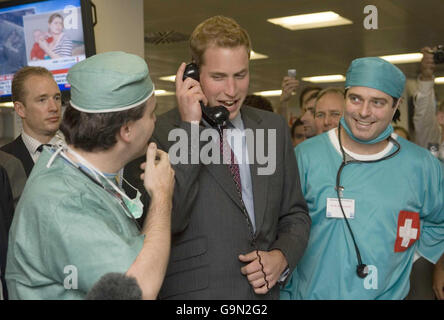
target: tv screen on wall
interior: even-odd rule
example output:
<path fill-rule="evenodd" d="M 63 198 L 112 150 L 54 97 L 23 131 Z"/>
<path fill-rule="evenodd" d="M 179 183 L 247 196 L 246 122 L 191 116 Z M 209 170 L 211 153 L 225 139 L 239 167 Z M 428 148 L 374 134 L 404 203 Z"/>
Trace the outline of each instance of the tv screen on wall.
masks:
<path fill-rule="evenodd" d="M 24 66 L 39 66 L 44 67 L 51 71 L 64 97 L 69 93 L 69 85 L 66 80 L 68 70 L 74 65 L 89 56 L 95 54 L 95 47 L 93 25 L 91 10 L 91 4 L 89 0 L 48 0 L 44 1 L 18 1 L 0 2 L 0 102 L 11 101 L 11 84 L 14 73 Z"/>

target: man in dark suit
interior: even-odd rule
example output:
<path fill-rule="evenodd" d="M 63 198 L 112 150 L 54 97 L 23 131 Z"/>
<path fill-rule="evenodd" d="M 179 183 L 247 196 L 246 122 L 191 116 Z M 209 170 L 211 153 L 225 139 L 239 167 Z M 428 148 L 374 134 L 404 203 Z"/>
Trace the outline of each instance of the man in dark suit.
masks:
<path fill-rule="evenodd" d="M 28 177 L 42 150 L 42 145 L 55 143 L 56 140 L 55 135 L 59 127 L 61 120 L 61 94 L 58 86 L 53 77 L 51 72 L 44 68 L 40 67 L 24 67 L 17 72 L 14 76 L 11 89 L 15 112 L 21 117 L 23 126 L 23 132 L 13 141 L 0 148 L 1 150 L 14 156 L 21 161 Z"/>
<path fill-rule="evenodd" d="M 10 182 L 13 198 L 14 203 L 14 207 L 16 206 L 23 190 L 26 182 L 27 177 L 24 169 L 22 164 L 20 160 L 10 154 L 0 150 L 0 164 L 6 171 Z"/>
<path fill-rule="evenodd" d="M 288 127 L 284 118 L 276 114 L 242 105 L 248 92 L 249 80 L 249 58 L 251 46 L 248 34 L 233 19 L 218 16 L 206 20 L 196 28 L 191 37 L 192 59 L 199 66 L 200 82 L 190 78 L 182 80 L 186 64 L 181 65 L 176 76 L 176 92 L 178 107 L 158 118 L 153 136 L 154 140 L 161 149 L 167 150 L 176 173 L 176 181 L 173 204 L 172 223 L 172 250 L 166 277 L 159 295 L 159 299 L 279 299 L 279 282 L 283 282 L 287 273 L 292 271 L 304 252 L 308 239 L 311 221 L 301 192 L 297 166 Z M 203 142 L 199 145 L 199 135 L 204 134 L 212 135 L 210 158 L 222 149 L 223 157 L 228 143 L 219 137 L 220 128 L 213 128 L 203 119 L 199 100 L 211 106 L 223 105 L 229 112 L 229 124 L 232 129 L 222 131 L 228 138 L 235 139 L 246 137 L 247 141 L 237 145 L 233 142 L 228 146 L 233 152 L 228 164 L 208 161 L 200 151 L 204 150 Z M 138 174 L 138 161 L 125 168 L 125 175 L 137 184 Z M 266 163 L 258 161 L 259 153 L 265 150 L 269 157 Z M 176 134 L 187 139 L 174 142 L 168 136 Z M 178 150 L 178 145 L 184 146 L 178 160 L 173 150 Z"/>
<path fill-rule="evenodd" d="M 8 235 L 10 227 L 12 222 L 13 210 L 14 210 L 13 203 L 13 199 L 9 181 L 8 176 L 5 169 L 0 165 L 0 301 L 2 294 L 4 299 L 7 299 L 8 295 L 7 296 L 5 277 L 4 279 L 6 264 L 6 257 L 8 245 Z"/>

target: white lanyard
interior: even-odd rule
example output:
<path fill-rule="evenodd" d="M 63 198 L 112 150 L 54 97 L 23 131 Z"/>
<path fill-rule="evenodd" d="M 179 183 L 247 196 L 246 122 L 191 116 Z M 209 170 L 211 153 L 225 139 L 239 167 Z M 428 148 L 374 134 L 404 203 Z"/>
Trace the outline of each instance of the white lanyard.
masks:
<path fill-rule="evenodd" d="M 124 209 L 127 215 L 135 221 L 139 230 L 141 230 L 140 226 L 137 222 L 136 218 L 139 218 L 143 212 L 143 206 L 140 200 L 140 192 L 127 181 L 121 177 L 129 186 L 137 191 L 136 199 L 131 199 L 124 193 L 109 179 L 99 170 L 96 168 L 79 154 L 67 146 L 59 146 L 49 160 L 46 166 L 49 168 L 59 154 L 62 158 L 80 171 L 98 185 L 113 195 Z M 120 196 L 120 197 L 106 188 L 99 177 L 100 175 Z M 72 160 L 67 156 L 67 152 L 71 154 L 79 160 L 80 165 Z M 138 211 L 135 217 L 131 209 Z M 137 201 L 137 204 L 132 204 Z M 87 170 L 83 169 L 84 166 Z M 131 210 L 129 207 L 130 204 Z"/>

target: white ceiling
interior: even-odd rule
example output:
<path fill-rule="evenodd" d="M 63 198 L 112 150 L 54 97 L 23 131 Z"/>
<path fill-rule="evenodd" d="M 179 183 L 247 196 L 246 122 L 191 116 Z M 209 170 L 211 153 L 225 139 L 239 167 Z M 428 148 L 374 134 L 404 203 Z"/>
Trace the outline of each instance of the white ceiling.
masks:
<path fill-rule="evenodd" d="M 205 19 L 215 15 L 225 15 L 233 18 L 250 33 L 254 51 L 268 55 L 268 59 L 251 61 L 250 69 L 251 73 L 250 92 L 280 89 L 281 80 L 289 68 L 297 69 L 298 77 L 331 74 L 345 74 L 348 66 L 354 58 L 366 56 L 377 56 L 402 53 L 419 52 L 423 46 L 432 46 L 444 43 L 444 0 L 375 0 L 371 2 L 358 0 L 204 0 L 144 0 L 145 36 L 158 32 L 176 31 L 189 37 L 195 26 Z M 158 77 L 175 74 L 180 63 L 189 60 L 188 40 L 164 44 L 145 43 L 145 55 L 149 65 L 151 75 L 158 89 L 174 91 L 174 84 L 160 80 Z M 269 18 L 331 10 L 354 22 L 350 25 L 297 31 L 291 31 L 267 22 Z M 365 18 L 364 7 L 370 3 L 378 8 L 378 30 L 366 30 L 363 23 Z M 419 63 L 398 64 L 408 77 L 415 78 L 419 69 Z M 175 104 L 174 97 L 158 97 L 160 108 L 170 108 Z M 436 89 L 440 98 L 444 99 L 444 85 L 437 85 Z M 444 76 L 444 64 L 437 66 L 436 76 Z M 271 98 L 274 105 L 278 104 L 278 98 Z M 339 86 L 344 83 L 335 83 Z"/>
<path fill-rule="evenodd" d="M 374 0 L 370 2 L 361 0 L 144 0 L 144 17 L 145 35 L 151 37 L 153 33 L 172 31 L 178 32 L 187 39 L 195 27 L 206 18 L 216 15 L 225 15 L 233 18 L 248 31 L 255 51 L 268 55 L 268 59 L 251 61 L 250 69 L 251 73 L 250 92 L 280 89 L 281 80 L 289 68 L 297 69 L 298 77 L 332 74 L 345 74 L 349 63 L 355 58 L 366 56 L 377 56 L 402 53 L 418 52 L 424 46 L 432 46 L 444 43 L 444 0 Z M 150 68 L 150 72 L 157 88 L 174 92 L 174 83 L 159 80 L 158 77 L 175 74 L 180 63 L 189 60 L 188 40 L 178 42 L 162 44 L 145 43 L 145 56 Z M 333 11 L 354 22 L 350 25 L 297 31 L 291 31 L 267 22 L 268 18 L 317 12 L 322 11 Z M 378 8 L 378 30 L 366 30 L 363 23 L 365 18 L 364 7 L 370 3 Z M 419 63 L 398 64 L 409 78 L 415 78 L 419 70 Z M 174 96 L 158 98 L 159 110 L 171 108 L 176 104 Z M 439 99 L 444 99 L 444 85 L 436 85 L 435 89 Z M 444 76 L 444 64 L 437 65 L 436 76 Z M 271 101 L 276 106 L 279 99 L 271 97 Z M 323 84 L 322 86 L 333 85 L 340 86 L 344 83 Z M 309 84 L 303 81 L 301 86 Z M 294 104 L 298 104 L 295 97 Z"/>

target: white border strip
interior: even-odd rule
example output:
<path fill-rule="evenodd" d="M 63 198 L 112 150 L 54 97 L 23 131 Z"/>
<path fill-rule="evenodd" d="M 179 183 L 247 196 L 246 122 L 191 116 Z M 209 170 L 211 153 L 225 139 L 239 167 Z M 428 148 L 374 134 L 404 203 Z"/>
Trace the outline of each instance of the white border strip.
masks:
<path fill-rule="evenodd" d="M 80 107 L 76 105 L 70 99 L 70 103 L 72 107 L 79 111 L 87 113 L 107 113 L 123 111 L 128 110 L 135 107 L 140 105 L 148 100 L 154 93 L 154 85 L 152 91 L 147 97 L 140 101 L 136 103 L 126 106 L 115 109 L 103 109 L 95 110 L 85 109 Z"/>

